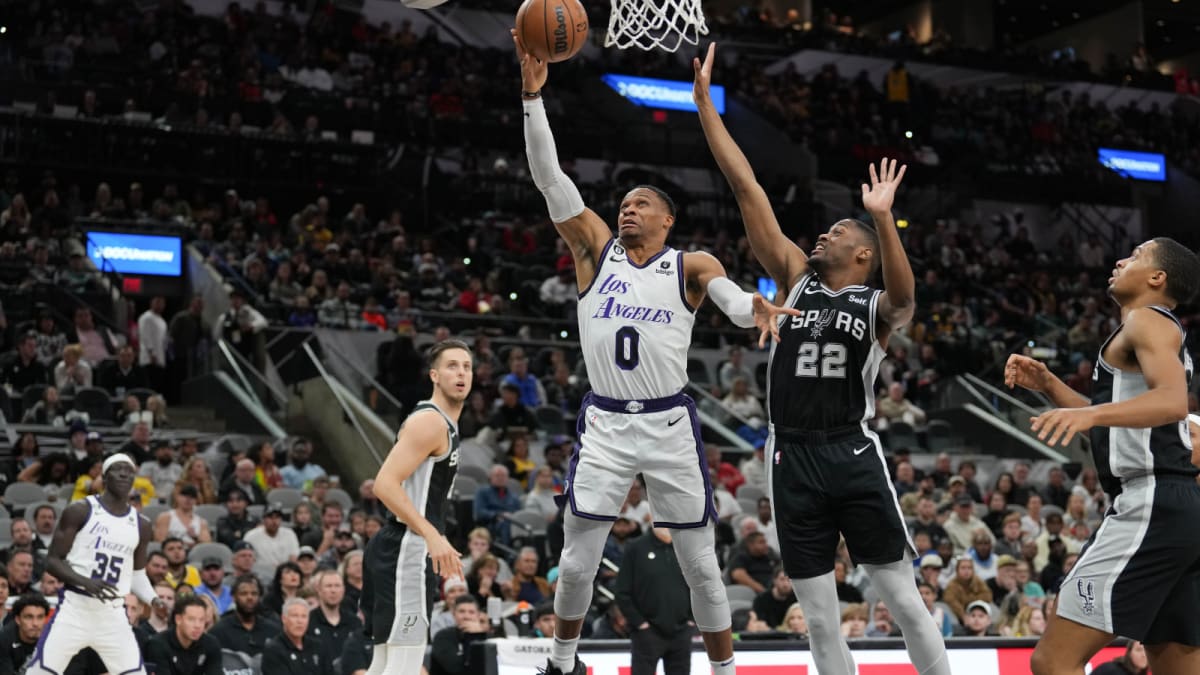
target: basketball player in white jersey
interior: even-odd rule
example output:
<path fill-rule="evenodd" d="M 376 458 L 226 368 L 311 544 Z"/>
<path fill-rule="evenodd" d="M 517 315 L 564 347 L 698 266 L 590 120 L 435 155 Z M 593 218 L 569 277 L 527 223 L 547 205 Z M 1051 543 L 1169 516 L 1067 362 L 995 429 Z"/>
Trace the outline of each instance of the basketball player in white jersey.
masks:
<path fill-rule="evenodd" d="M 457 468 L 459 439 L 457 423 L 472 383 L 472 353 L 466 344 L 458 340 L 444 340 L 431 347 L 428 356 L 433 392 L 429 399 L 417 404 L 398 432 L 397 439 L 376 476 L 375 492 L 390 512 L 385 527 L 369 541 L 364 560 L 364 583 L 360 601 L 366 633 L 374 639 L 374 649 L 368 675 L 410 675 L 420 673 L 428 639 L 429 617 L 438 585 L 436 577 L 462 576 L 461 558 L 442 533 L 450 491 Z"/>
<path fill-rule="evenodd" d="M 785 236 L 749 163 L 728 132 L 708 95 L 715 50 L 711 44 L 704 61 L 694 59 L 694 98 L 710 150 L 735 194 L 753 253 L 787 298 L 787 306 L 803 310 L 803 318 L 786 321 L 769 357 L 767 406 L 770 420 L 767 444 L 767 481 L 778 530 L 782 562 L 808 622 L 813 658 L 821 675 L 853 675 L 857 668 L 840 628 L 840 612 L 834 576 L 834 560 L 839 538 L 844 538 L 852 559 L 866 569 L 873 587 L 897 621 L 917 675 L 950 675 L 945 642 L 924 605 L 913 578 L 913 547 L 887 468 L 880 441 L 866 424 L 874 415 L 874 382 L 891 333 L 911 321 L 915 306 L 915 281 L 890 209 L 906 168 L 886 159 L 869 169 L 871 184 L 862 184 L 862 202 L 877 227 L 851 219 L 839 220 L 820 236 L 810 255 Z M 884 290 L 868 287 L 875 270 L 882 268 Z"/>
<path fill-rule="evenodd" d="M 1011 355 L 1005 369 L 1006 384 L 1045 393 L 1057 407 L 1032 419 L 1032 429 L 1047 445 L 1068 444 L 1076 433 L 1087 433 L 1102 488 L 1115 499 L 1061 586 L 1056 611 L 1030 660 L 1034 675 L 1081 675 L 1088 660 L 1117 635 L 1143 642 L 1154 675 L 1193 675 L 1200 672 L 1200 624 L 1197 620 L 1197 604 L 1200 600 L 1200 539 L 1194 530 L 1200 518 L 1200 495 L 1186 404 L 1194 364 L 1186 348 L 1186 331 L 1172 310 L 1191 301 L 1200 291 L 1200 258 L 1172 238 L 1160 237 L 1138 245 L 1130 256 L 1117 262 L 1108 283 L 1108 293 L 1120 307 L 1122 323 L 1101 346 L 1093 376 L 1093 391 L 1090 400 L 1071 389 L 1042 363 L 1021 355 Z"/>
<path fill-rule="evenodd" d="M 730 611 L 714 547 L 715 508 L 694 401 L 682 392 L 687 383 L 686 363 L 696 308 L 708 297 L 740 327 L 757 327 L 777 337 L 774 318 L 782 313 L 799 314 L 770 305 L 761 295 L 744 292 L 726 277 L 721 263 L 708 253 L 676 251 L 665 244 L 675 219 L 675 204 L 665 192 L 652 186 L 635 186 L 620 203 L 617 238 L 601 217 L 585 206 L 576 187 L 560 168 L 540 92 L 547 76 L 547 66 L 527 53 L 513 32 L 522 71 L 526 147 L 532 178 L 546 199 L 552 221 L 572 252 L 580 293 L 578 309 L 581 347 L 592 389 L 583 402 L 578 423 L 579 445 L 570 463 L 564 497 L 569 506 L 564 519 L 565 546 L 559 563 L 560 577 L 554 602 L 557 621 L 547 675 L 587 672 L 575 654 L 580 631 L 591 601 L 593 584 L 607 536 L 635 474 L 642 473 L 655 510 L 655 526 L 672 529 L 673 546 L 691 591 L 692 610 L 716 675 L 734 674 Z"/>
<path fill-rule="evenodd" d="M 104 461 L 102 467 L 103 493 L 71 504 L 63 512 L 53 536 L 46 560 L 46 569 L 63 583 L 57 611 L 46 627 L 26 671 L 26 675 L 59 675 L 80 650 L 90 647 L 99 655 L 109 673 L 116 675 L 144 675 L 145 671 L 137 641 L 126 615 L 124 599 L 131 592 L 148 605 L 159 602 L 144 569 L 147 558 L 147 545 L 152 537 L 150 521 L 130 506 L 129 498 L 137 468 L 131 459 L 123 454 L 114 454 Z"/>

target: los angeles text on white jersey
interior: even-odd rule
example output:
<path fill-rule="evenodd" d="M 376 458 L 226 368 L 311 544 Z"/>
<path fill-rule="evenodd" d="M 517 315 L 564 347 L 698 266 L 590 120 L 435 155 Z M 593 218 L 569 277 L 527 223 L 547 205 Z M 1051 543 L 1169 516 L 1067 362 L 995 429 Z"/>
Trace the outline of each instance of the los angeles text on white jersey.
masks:
<path fill-rule="evenodd" d="M 687 383 L 686 364 L 694 321 L 694 310 L 686 302 L 682 265 L 683 253 L 667 246 L 640 268 L 630 261 L 620 243 L 614 240 L 606 248 L 598 263 L 592 284 L 581 296 L 578 310 L 581 345 L 591 386 L 597 395 L 624 400 L 640 400 L 667 397 L 680 392 Z"/>

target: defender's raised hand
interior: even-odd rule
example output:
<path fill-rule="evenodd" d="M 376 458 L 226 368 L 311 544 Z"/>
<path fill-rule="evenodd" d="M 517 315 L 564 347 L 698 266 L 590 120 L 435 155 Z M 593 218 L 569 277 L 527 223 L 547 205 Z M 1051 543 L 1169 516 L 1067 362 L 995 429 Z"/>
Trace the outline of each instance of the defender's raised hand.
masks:
<path fill-rule="evenodd" d="M 693 58 L 694 76 L 694 86 L 693 91 L 694 101 L 699 104 L 709 101 L 712 68 L 715 55 L 716 42 L 710 44 L 703 62 L 697 57 Z"/>
<path fill-rule="evenodd" d="M 548 64 L 530 54 L 520 39 L 515 29 L 510 29 L 518 59 L 521 67 L 522 81 L 522 91 L 530 93 L 537 92 L 544 86 L 548 75 Z"/>
<path fill-rule="evenodd" d="M 755 293 L 753 297 L 753 314 L 756 325 L 760 330 L 759 348 L 766 347 L 768 334 L 776 342 L 780 341 L 778 316 L 782 315 L 795 316 L 802 316 L 801 312 L 795 308 L 778 306 L 765 299 L 761 294 Z"/>
<path fill-rule="evenodd" d="M 884 158 L 880 161 L 878 173 L 874 164 L 869 165 L 871 184 L 862 183 L 862 199 L 864 208 L 873 216 L 890 213 L 894 200 L 896 190 L 900 184 L 906 172 L 906 165 L 901 165 L 897 172 L 897 161 Z"/>

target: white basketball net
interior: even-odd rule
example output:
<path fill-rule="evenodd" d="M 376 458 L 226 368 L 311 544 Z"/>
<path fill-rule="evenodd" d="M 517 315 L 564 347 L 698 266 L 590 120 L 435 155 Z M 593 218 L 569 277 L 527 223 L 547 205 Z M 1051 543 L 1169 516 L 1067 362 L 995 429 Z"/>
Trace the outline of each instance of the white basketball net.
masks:
<path fill-rule="evenodd" d="M 616 47 L 620 49 L 635 47 L 648 51 L 657 48 L 673 53 L 685 43 L 698 45 L 700 35 L 707 35 L 708 31 L 700 0 L 611 0 L 612 10 L 604 47 Z"/>

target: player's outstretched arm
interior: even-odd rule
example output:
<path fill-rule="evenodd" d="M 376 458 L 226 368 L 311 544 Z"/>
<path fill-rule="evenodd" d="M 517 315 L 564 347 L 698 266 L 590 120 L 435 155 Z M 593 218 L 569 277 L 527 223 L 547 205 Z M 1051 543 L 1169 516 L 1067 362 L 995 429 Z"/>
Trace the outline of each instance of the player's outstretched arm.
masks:
<path fill-rule="evenodd" d="M 446 448 L 448 442 L 444 420 L 440 415 L 432 413 L 418 413 L 409 418 L 401 428 L 398 438 L 376 476 L 376 494 L 388 509 L 417 534 L 426 540 L 429 555 L 432 559 L 434 572 L 446 577 L 462 575 L 461 557 L 444 536 L 418 510 L 403 489 L 403 483 L 427 458 Z M 433 499 L 442 499 L 440 495 L 433 495 Z"/>
<path fill-rule="evenodd" d="M 716 44 L 712 43 L 703 62 L 694 58 L 694 96 L 703 130 L 711 152 L 737 200 L 751 247 L 756 257 L 785 294 L 807 270 L 807 255 L 783 234 L 765 191 L 757 181 L 750 163 L 727 130 L 710 98 L 710 84 Z"/>
<path fill-rule="evenodd" d="M 528 53 L 513 29 L 512 36 L 522 72 L 522 93 L 526 150 L 531 176 L 546 200 L 550 216 L 557 230 L 569 246 L 575 261 L 577 278 L 580 290 L 591 284 L 601 251 L 612 236 L 611 230 L 597 214 L 585 206 L 578 189 L 560 167 L 554 139 L 541 97 L 541 90 L 546 81 L 548 71 L 547 64 Z"/>
<path fill-rule="evenodd" d="M 1182 345 L 1182 334 L 1171 320 L 1152 309 L 1140 308 L 1131 311 L 1126 315 L 1122 330 L 1124 338 L 1132 349 L 1147 385 L 1147 391 L 1128 400 L 1085 407 L 1051 410 L 1031 420 L 1032 429 L 1049 445 L 1067 445 L 1075 433 L 1084 432 L 1095 426 L 1137 428 L 1142 429 L 1165 425 L 1187 419 L 1187 375 L 1179 356 Z"/>
<path fill-rule="evenodd" d="M 760 331 L 759 347 L 765 346 L 768 334 L 776 341 L 780 340 L 778 330 L 780 315 L 800 316 L 801 312 L 794 308 L 779 307 L 766 300 L 761 294 L 744 291 L 728 278 L 722 264 L 713 255 L 703 252 L 692 252 L 684 255 L 683 259 L 686 295 L 689 304 L 697 309 L 708 294 L 720 310 L 728 316 L 735 325 L 746 328 L 757 327 Z"/>
<path fill-rule="evenodd" d="M 80 590 L 94 597 L 104 600 L 110 600 L 120 597 L 116 587 L 99 579 L 85 577 L 78 573 L 65 561 L 77 534 L 90 515 L 90 507 L 87 502 L 81 501 L 70 505 L 63 511 L 53 535 L 46 559 L 46 570 L 66 585 Z M 106 557 L 101 573 L 106 574 L 112 570 Z M 97 565 L 101 566 L 98 558 Z"/>
<path fill-rule="evenodd" d="M 1022 355 L 1012 354 L 1006 363 L 1004 374 L 1005 384 L 1011 388 L 1018 386 L 1047 395 L 1056 407 L 1063 408 L 1078 408 L 1090 405 L 1090 400 L 1072 389 L 1050 371 L 1044 363 Z"/>
<path fill-rule="evenodd" d="M 894 202 L 895 194 L 906 172 L 906 166 L 902 165 L 897 172 L 897 161 L 884 158 L 880 163 L 878 171 L 874 165 L 869 165 L 870 184 L 862 184 L 862 196 L 864 208 L 870 214 L 875 225 L 880 242 L 880 258 L 885 290 L 880 296 L 877 312 L 879 319 L 888 330 L 900 327 L 911 321 L 915 310 L 915 279 L 907 256 L 900 240 L 891 210 Z"/>

